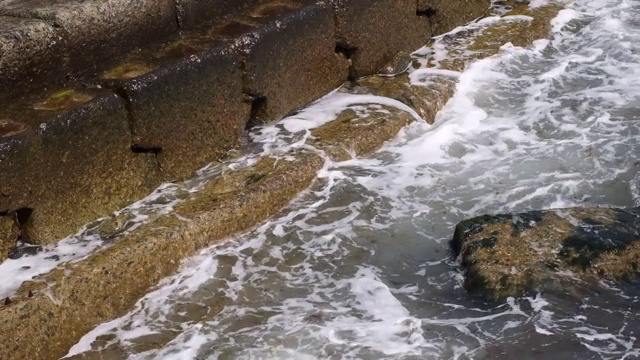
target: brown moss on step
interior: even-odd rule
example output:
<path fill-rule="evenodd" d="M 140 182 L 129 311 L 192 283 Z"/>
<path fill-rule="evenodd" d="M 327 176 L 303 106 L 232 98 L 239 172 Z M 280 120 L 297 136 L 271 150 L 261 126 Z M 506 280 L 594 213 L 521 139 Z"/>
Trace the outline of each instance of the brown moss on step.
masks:
<path fill-rule="evenodd" d="M 525 47 L 531 45 L 534 40 L 547 37 L 551 30 L 551 21 L 558 13 L 562 9 L 561 5 L 554 3 L 536 8 L 530 8 L 527 2 L 510 1 L 507 5 L 512 9 L 503 16 L 510 16 L 521 15 L 531 17 L 531 20 L 519 19 L 503 19 L 487 27 L 446 36 L 445 40 L 448 48 L 448 57 L 439 64 L 441 68 L 456 71 L 462 71 L 473 61 L 497 54 L 502 46 L 509 42 L 516 46 Z M 428 66 L 435 66 L 431 62 Z"/>
<path fill-rule="evenodd" d="M 415 116 L 406 110 L 390 106 L 369 105 L 364 103 L 365 110 L 358 112 L 352 109 L 348 109 L 339 114 L 336 119 L 317 128 L 312 131 L 312 139 L 308 142 L 313 146 L 324 151 L 334 160 L 339 161 L 346 160 L 354 156 L 360 156 L 368 154 L 378 149 L 385 142 L 393 138 L 401 128 L 416 120 Z M 423 85 L 412 85 L 407 74 L 391 77 L 377 75 L 359 79 L 344 86 L 338 91 L 354 94 L 368 94 L 386 97 L 396 100 L 414 110 L 420 118 L 429 123 L 433 123 L 437 113 L 446 103 L 453 94 L 455 87 L 455 80 L 441 76 L 433 76 Z"/>
<path fill-rule="evenodd" d="M 315 154 L 303 150 L 289 154 L 294 160 L 264 158 L 248 168 L 230 172 L 205 185 L 200 191 L 176 207 L 173 214 L 162 216 L 117 239 L 112 246 L 80 262 L 64 265 L 22 286 L 9 306 L 0 307 L 0 337 L 8 343 L 21 345 L 13 347 L 0 347 L 0 358 L 28 358 L 33 359 L 60 358 L 84 334 L 96 325 L 123 313 L 163 278 L 176 271 L 182 259 L 199 249 L 263 221 L 279 211 L 304 189 L 312 183 L 324 161 Z"/>
<path fill-rule="evenodd" d="M 260 5 L 251 12 L 249 16 L 256 17 L 268 17 L 280 15 L 293 11 L 302 7 L 302 4 L 293 2 L 286 2 L 277 1 L 269 3 Z"/>
<path fill-rule="evenodd" d="M 387 97 L 398 101 L 408 106 L 416 112 L 423 119 L 430 124 L 434 122 L 436 114 L 444 105 L 453 94 L 455 87 L 455 80 L 451 78 L 437 75 L 429 76 L 428 81 L 421 85 L 416 85 L 412 84 L 407 74 L 401 74 L 393 77 L 376 75 L 359 79 L 354 81 L 348 86 L 339 91 L 358 94 L 369 94 Z"/>
<path fill-rule="evenodd" d="M 593 270 L 600 275 L 601 275 L 610 280 L 631 280 L 638 277 L 640 274 L 640 238 L 623 250 L 618 250 L 610 251 L 600 255 L 600 257 L 593 263 Z"/>
<path fill-rule="evenodd" d="M 102 78 L 107 80 L 120 79 L 128 79 L 137 77 L 145 74 L 151 71 L 155 70 L 156 67 L 146 64 L 138 62 L 132 62 L 130 63 L 125 63 L 118 66 L 103 73 Z"/>
<path fill-rule="evenodd" d="M 60 111 L 70 109 L 76 106 L 89 101 L 94 98 L 94 95 L 74 89 L 67 89 L 65 90 L 59 91 L 50 96 L 45 100 L 34 105 L 35 110 Z"/>
<path fill-rule="evenodd" d="M 156 55 L 156 58 L 163 61 L 170 60 L 180 59 L 184 57 L 200 53 L 210 48 L 214 40 L 213 36 L 205 35 L 199 35 L 187 35 L 182 37 L 178 40 L 169 44 Z"/>
<path fill-rule="evenodd" d="M 254 30 L 259 26 L 257 24 L 243 21 L 233 20 L 221 25 L 211 30 L 210 35 L 226 38 L 234 37 L 245 34 Z"/>
<path fill-rule="evenodd" d="M 496 54 L 502 45 L 509 42 L 516 46 L 525 47 L 530 45 L 534 40 L 546 37 L 549 33 L 551 29 L 551 21 L 558 13 L 562 8 L 560 5 L 554 4 L 547 5 L 533 9 L 524 4 L 516 5 L 506 16 L 512 16 L 519 15 L 532 17 L 532 21 L 524 20 L 515 20 L 503 21 L 495 25 L 484 29 L 469 48 L 469 50 L 483 52 L 490 55 Z"/>
<path fill-rule="evenodd" d="M 313 130 L 311 145 L 326 152 L 334 160 L 339 161 L 349 159 L 354 155 L 359 156 L 366 155 L 379 148 L 382 144 L 395 136 L 400 129 L 415 120 L 412 115 L 396 108 L 384 107 L 382 112 L 375 109 L 369 110 L 365 116 L 357 115 L 354 110 L 348 109 L 343 112 L 333 121 Z"/>
<path fill-rule="evenodd" d="M 5 137 L 13 136 L 21 133 L 27 130 L 28 126 L 26 124 L 14 121 L 7 119 L 0 119 L 0 138 Z"/>

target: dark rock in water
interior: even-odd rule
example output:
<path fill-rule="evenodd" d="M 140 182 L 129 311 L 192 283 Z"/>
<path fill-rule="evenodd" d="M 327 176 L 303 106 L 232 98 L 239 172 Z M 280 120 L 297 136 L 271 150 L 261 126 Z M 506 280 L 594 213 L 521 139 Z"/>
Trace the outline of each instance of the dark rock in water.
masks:
<path fill-rule="evenodd" d="M 465 287 L 468 291 L 481 294 L 491 299 L 498 300 L 511 296 L 519 296 L 540 291 L 580 292 L 589 284 L 600 280 L 627 281 L 636 279 L 640 273 L 640 208 L 626 209 L 592 208 L 569 208 L 557 210 L 535 211 L 517 214 L 485 215 L 461 222 L 457 225 L 451 245 L 454 255 L 459 258 L 465 270 Z"/>

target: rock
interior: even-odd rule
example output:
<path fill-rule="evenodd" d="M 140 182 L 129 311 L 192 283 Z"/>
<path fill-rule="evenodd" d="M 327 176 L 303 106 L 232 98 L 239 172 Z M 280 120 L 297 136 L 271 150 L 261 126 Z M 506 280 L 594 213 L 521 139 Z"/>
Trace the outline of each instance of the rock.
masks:
<path fill-rule="evenodd" d="M 19 228 L 13 216 L 0 216 L 0 261 L 6 259 L 11 251 L 15 246 L 20 233 Z"/>
<path fill-rule="evenodd" d="M 461 222 L 457 225 L 452 242 L 453 253 L 461 262 L 465 270 L 465 288 L 470 292 L 480 294 L 490 299 L 499 300 L 512 296 L 519 296 L 541 291 L 580 292 L 585 284 L 604 279 L 614 281 L 633 280 L 638 277 L 640 270 L 640 208 L 626 209 L 596 208 L 583 207 L 558 210 L 534 211 L 518 214 L 486 215 Z"/>

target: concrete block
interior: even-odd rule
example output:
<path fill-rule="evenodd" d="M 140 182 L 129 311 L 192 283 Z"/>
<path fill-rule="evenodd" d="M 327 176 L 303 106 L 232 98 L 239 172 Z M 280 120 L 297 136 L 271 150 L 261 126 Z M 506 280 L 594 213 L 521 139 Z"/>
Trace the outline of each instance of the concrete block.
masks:
<path fill-rule="evenodd" d="M 0 16 L 0 102 L 4 102 L 9 98 L 15 98 L 33 89 L 52 83 L 60 83 L 64 81 L 66 73 L 64 63 L 64 49 L 60 41 L 60 37 L 55 29 L 44 21 Z"/>
<path fill-rule="evenodd" d="M 491 4 L 491 0 L 459 0 L 455 1 L 445 0 L 417 0 L 418 13 L 428 17 L 430 21 L 432 30 L 434 34 L 442 34 L 450 31 L 457 27 L 465 24 L 487 14 Z"/>
<path fill-rule="evenodd" d="M 104 0 L 100 1 L 90 0 L 6 0 L 0 3 L 0 15 L 44 20 L 55 26 L 65 45 L 71 71 L 74 77 L 83 69 L 98 68 L 115 57 L 142 45 L 163 38 L 178 30 L 174 0 Z"/>
<path fill-rule="evenodd" d="M 252 121 L 263 122 L 277 120 L 292 111 L 320 97 L 338 86 L 348 78 L 348 61 L 343 55 L 335 52 L 335 31 L 332 7 L 327 3 L 319 2 L 276 17 L 241 39 L 244 59 L 244 74 L 245 92 L 254 97 Z"/>
<path fill-rule="evenodd" d="M 163 180 L 174 180 L 188 177 L 196 170 L 224 156 L 228 150 L 238 145 L 240 137 L 250 116 L 251 103 L 243 100 L 240 54 L 229 45 L 214 45 L 209 50 L 192 55 L 132 79 L 111 80 L 109 86 L 115 86 L 119 92 L 129 99 L 132 123 L 133 144 L 137 151 L 156 152 L 162 168 Z"/>
<path fill-rule="evenodd" d="M 122 98 L 110 92 L 82 93 L 67 91 L 54 94 L 47 100 L 31 106 L 22 107 L 12 104 L 0 110 L 0 129 L 4 129 L 0 134 L 0 213 L 9 214 L 18 212 L 22 219 L 20 225 L 23 239 L 35 244 L 53 243 L 76 231 L 86 223 L 108 214 L 149 193 L 159 183 L 154 177 L 154 159 L 145 154 L 134 154 L 131 150 L 131 138 L 126 103 Z M 21 115 L 21 121 L 12 120 L 11 115 Z"/>
<path fill-rule="evenodd" d="M 429 24 L 429 18 L 417 12 L 416 0 L 331 0 L 335 13 L 338 49 L 353 61 L 350 74 L 354 78 L 373 74 L 385 66 L 399 51 L 413 51 L 426 44 L 432 35 Z"/>

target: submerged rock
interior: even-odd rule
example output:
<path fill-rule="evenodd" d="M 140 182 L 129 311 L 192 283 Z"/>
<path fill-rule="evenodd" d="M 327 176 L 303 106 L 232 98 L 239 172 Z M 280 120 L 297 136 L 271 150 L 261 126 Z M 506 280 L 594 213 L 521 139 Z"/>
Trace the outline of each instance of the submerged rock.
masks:
<path fill-rule="evenodd" d="M 534 211 L 517 214 L 485 215 L 461 222 L 457 225 L 452 243 L 453 252 L 465 269 L 465 288 L 472 293 L 478 293 L 491 299 L 498 300 L 511 296 L 520 296 L 534 292 L 559 290 L 563 292 L 576 293 L 583 290 L 585 285 L 602 279 L 616 281 L 635 280 L 640 273 L 640 208 L 624 209 L 594 208 L 569 208 L 558 210 Z"/>

